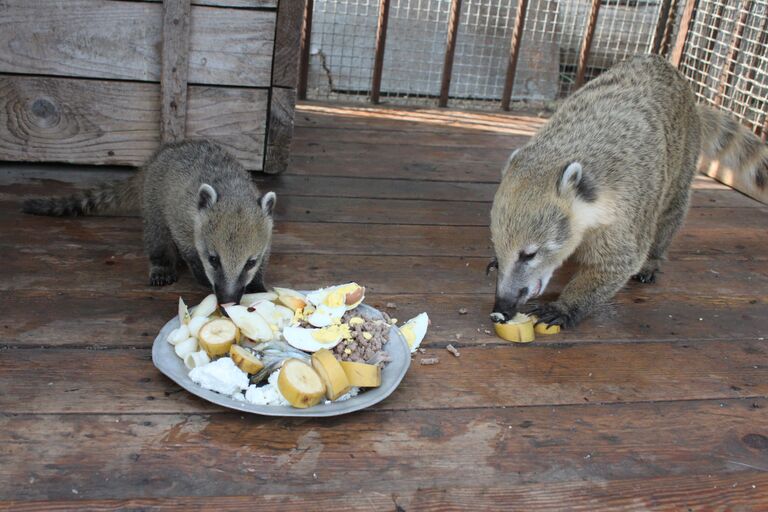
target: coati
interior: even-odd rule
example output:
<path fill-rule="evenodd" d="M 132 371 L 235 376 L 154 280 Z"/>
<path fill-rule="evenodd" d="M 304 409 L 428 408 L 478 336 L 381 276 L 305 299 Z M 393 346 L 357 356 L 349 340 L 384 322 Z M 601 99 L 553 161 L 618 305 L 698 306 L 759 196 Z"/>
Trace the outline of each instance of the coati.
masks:
<path fill-rule="evenodd" d="M 632 277 L 643 283 L 651 283 L 687 210 L 699 152 L 731 160 L 761 190 L 768 180 L 768 147 L 751 133 L 725 115 L 695 104 L 694 94 L 683 76 L 662 58 L 648 55 L 623 62 L 589 83 L 565 101 L 540 131 L 508 159 L 491 210 L 491 234 L 496 256 L 487 269 L 498 269 L 495 302 L 491 316 L 496 321 L 508 320 L 530 299 L 543 293 L 554 271 L 572 254 L 580 267 L 555 302 L 527 307 L 542 323 L 573 327 L 600 304 L 610 299 Z"/>
<path fill-rule="evenodd" d="M 234 157 L 217 144 L 204 140 L 191 140 L 163 146 L 134 177 L 124 182 L 103 185 L 68 197 L 29 199 L 23 205 L 23 211 L 38 215 L 69 216 L 127 212 L 140 207 L 143 219 L 143 235 L 145 250 L 150 262 L 149 281 L 152 286 L 170 285 L 177 280 L 177 262 L 184 260 L 200 284 L 212 287 L 220 303 L 239 302 L 243 293 L 264 291 L 263 273 L 269 255 L 276 195 L 272 192 L 261 195 L 248 173 Z"/>

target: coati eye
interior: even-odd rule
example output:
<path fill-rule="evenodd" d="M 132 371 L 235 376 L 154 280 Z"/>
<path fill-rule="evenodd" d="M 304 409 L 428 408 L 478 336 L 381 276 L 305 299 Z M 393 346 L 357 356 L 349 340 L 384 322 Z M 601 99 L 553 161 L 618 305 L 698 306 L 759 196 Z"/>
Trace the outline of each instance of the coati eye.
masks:
<path fill-rule="evenodd" d="M 210 264 L 214 269 L 218 269 L 220 265 L 220 260 L 218 256 L 212 255 L 208 258 Z"/>
<path fill-rule="evenodd" d="M 249 270 L 253 268 L 256 264 L 256 260 L 254 259 L 251 259 L 247 260 L 244 266 L 244 270 L 248 271 Z"/>
<path fill-rule="evenodd" d="M 532 252 L 529 253 L 524 251 L 520 251 L 519 256 L 519 260 L 523 262 L 526 262 L 531 260 L 535 257 L 537 253 L 536 251 Z"/>

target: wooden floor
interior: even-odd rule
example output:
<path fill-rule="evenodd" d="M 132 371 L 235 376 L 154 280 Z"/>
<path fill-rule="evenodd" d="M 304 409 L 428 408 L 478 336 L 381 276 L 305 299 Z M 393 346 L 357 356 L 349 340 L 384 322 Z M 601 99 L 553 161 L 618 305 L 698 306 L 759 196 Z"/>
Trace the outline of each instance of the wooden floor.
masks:
<path fill-rule="evenodd" d="M 697 510 L 768 510 L 768 208 L 705 177 L 696 179 L 693 208 L 656 285 L 630 284 L 606 307 L 576 329 L 523 346 L 508 345 L 489 334 L 494 281 L 483 273 L 491 253 L 487 220 L 501 164 L 543 122 L 538 117 L 441 111 L 346 108 L 312 104 L 300 106 L 291 170 L 286 176 L 262 179 L 264 188 L 277 190 L 279 210 L 274 253 L 268 275 L 270 284 L 308 288 L 356 279 L 369 287 L 368 302 L 381 307 L 394 302 L 393 315 L 403 320 L 425 310 L 433 317 L 424 355 L 417 355 L 399 390 L 372 410 L 326 420 L 276 419 L 245 415 L 216 407 L 183 392 L 152 367 L 150 345 L 161 326 L 175 314 L 178 294 L 194 303 L 205 295 L 185 272 L 178 284 L 161 290 L 148 287 L 137 218 L 50 219 L 20 215 L 18 202 L 26 196 L 64 192 L 122 172 L 20 165 L 0 167 L 1 233 L 0 300 L 0 510 L 56 509 L 273 510 L 594 510 L 598 508 Z M 438 365 L 420 366 L 420 357 L 438 356 Z M 457 359 L 444 348 L 449 342 L 461 350 Z M 563 288 L 563 275 L 551 284 L 551 293 Z"/>

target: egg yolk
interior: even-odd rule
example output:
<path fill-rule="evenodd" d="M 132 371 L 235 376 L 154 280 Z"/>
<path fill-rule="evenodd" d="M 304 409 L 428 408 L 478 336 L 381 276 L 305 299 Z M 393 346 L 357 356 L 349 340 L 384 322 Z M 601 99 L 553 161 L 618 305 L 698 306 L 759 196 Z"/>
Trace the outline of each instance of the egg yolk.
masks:
<path fill-rule="evenodd" d="M 326 305 L 330 307 L 337 307 L 346 305 L 346 295 L 357 290 L 359 286 L 353 283 L 347 285 L 341 286 L 336 288 L 327 294 L 323 302 Z"/>
<path fill-rule="evenodd" d="M 400 327 L 400 331 L 403 336 L 406 340 L 408 346 L 412 348 L 414 344 L 416 339 L 416 335 L 412 324 L 406 324 Z"/>
<path fill-rule="evenodd" d="M 335 341 L 340 338 L 349 338 L 351 335 L 348 325 L 344 324 L 337 325 L 334 325 L 320 329 L 312 330 L 312 337 L 317 341 L 321 343 L 330 343 Z"/>

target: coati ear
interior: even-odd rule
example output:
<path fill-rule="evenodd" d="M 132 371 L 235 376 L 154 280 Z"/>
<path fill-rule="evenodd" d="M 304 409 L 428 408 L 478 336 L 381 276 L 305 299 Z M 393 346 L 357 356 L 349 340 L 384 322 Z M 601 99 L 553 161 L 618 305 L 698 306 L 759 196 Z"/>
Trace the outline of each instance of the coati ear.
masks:
<path fill-rule="evenodd" d="M 266 215 L 271 216 L 273 212 L 276 201 L 276 194 L 273 192 L 269 192 L 260 198 L 260 205 L 262 209 Z"/>
<path fill-rule="evenodd" d="M 521 148 L 518 148 L 513 151 L 508 158 L 505 163 L 501 171 L 501 176 L 503 177 L 506 173 L 513 158 L 519 153 L 520 149 Z"/>
<path fill-rule="evenodd" d="M 212 207 L 216 203 L 217 199 L 217 194 L 214 188 L 208 184 L 204 183 L 200 187 L 198 191 L 198 209 L 201 210 L 206 209 Z"/>
<path fill-rule="evenodd" d="M 558 184 L 557 190 L 561 196 L 566 194 L 572 190 L 582 201 L 593 202 L 596 200 L 596 189 L 593 183 L 588 176 L 584 175 L 582 165 L 578 162 L 574 161 L 565 166 L 561 174 Z"/>

